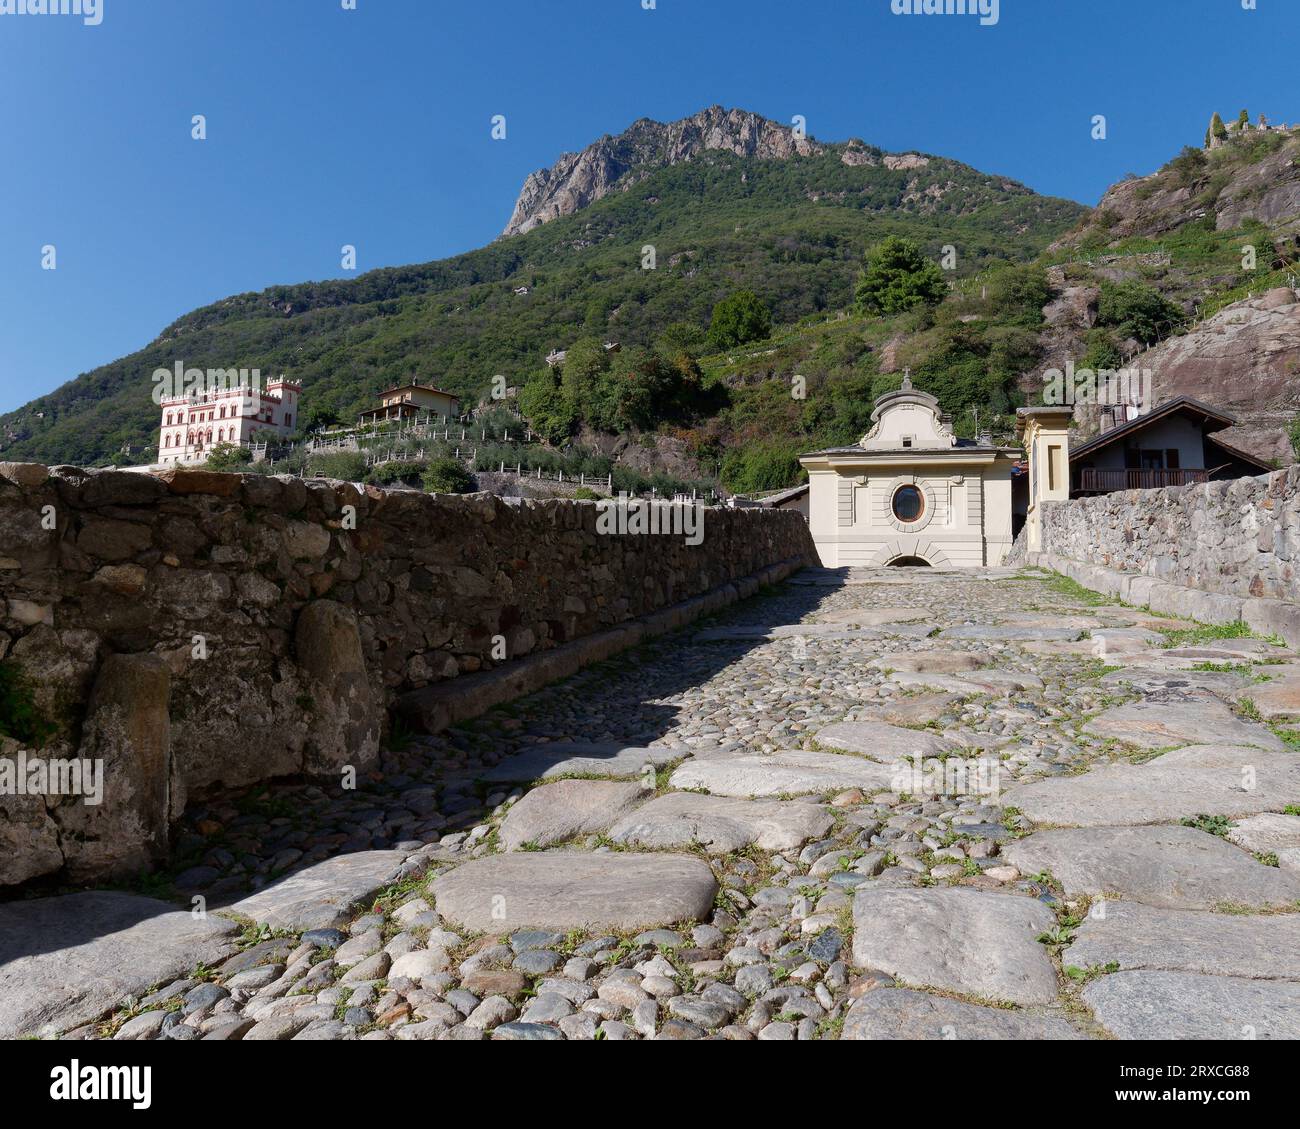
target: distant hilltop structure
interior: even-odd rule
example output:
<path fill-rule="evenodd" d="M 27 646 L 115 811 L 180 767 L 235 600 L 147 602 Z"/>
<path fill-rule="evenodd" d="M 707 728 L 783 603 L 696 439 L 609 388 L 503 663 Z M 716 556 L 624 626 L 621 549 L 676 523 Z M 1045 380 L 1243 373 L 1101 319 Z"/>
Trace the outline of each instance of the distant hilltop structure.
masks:
<path fill-rule="evenodd" d="M 1235 120 L 1226 124 L 1218 112 L 1214 112 L 1205 136 L 1205 149 L 1215 149 L 1229 142 L 1232 138 L 1250 133 L 1294 133 L 1300 130 L 1300 125 L 1276 124 L 1270 123 L 1266 115 L 1260 114 L 1255 124 L 1251 124 L 1249 112 L 1243 109 Z"/>
<path fill-rule="evenodd" d="M 223 388 L 211 392 L 164 397 L 161 401 L 162 416 L 159 449 L 159 465 L 203 463 L 214 446 L 221 444 L 244 445 L 271 435 L 281 439 L 293 433 L 298 413 L 299 382 L 281 378 L 269 382 L 264 391 L 256 381 L 240 387 Z"/>

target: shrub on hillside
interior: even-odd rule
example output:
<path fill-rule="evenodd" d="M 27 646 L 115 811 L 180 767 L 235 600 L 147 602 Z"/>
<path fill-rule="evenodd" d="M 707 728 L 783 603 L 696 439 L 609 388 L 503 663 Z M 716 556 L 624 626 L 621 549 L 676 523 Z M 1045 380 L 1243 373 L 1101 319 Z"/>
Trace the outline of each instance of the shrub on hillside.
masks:
<path fill-rule="evenodd" d="M 750 493 L 780 489 L 798 484 L 805 475 L 799 463 L 799 450 L 784 444 L 759 444 L 729 451 L 723 458 L 721 475 L 724 486 L 733 493 Z"/>
<path fill-rule="evenodd" d="M 478 487 L 473 477 L 457 459 L 440 459 L 430 463 L 423 476 L 422 483 L 425 490 L 432 493 L 465 493 L 474 492 Z"/>
<path fill-rule="evenodd" d="M 426 462 L 415 460 L 395 460 L 371 467 L 366 477 L 366 481 L 379 486 L 387 486 L 399 483 L 413 483 L 421 480 L 422 475 L 426 468 Z"/>
<path fill-rule="evenodd" d="M 1170 335 L 1184 316 L 1181 308 L 1168 301 L 1157 291 L 1142 283 L 1134 281 L 1119 282 L 1103 281 L 1098 306 L 1097 325 L 1114 327 L 1121 339 L 1132 337 L 1145 346 L 1149 346 Z"/>
<path fill-rule="evenodd" d="M 308 477 L 322 476 L 329 479 L 353 482 L 363 481 L 367 471 L 365 457 L 357 452 L 338 451 L 326 453 L 311 454 L 307 459 L 305 472 Z"/>
<path fill-rule="evenodd" d="M 771 314 L 769 309 L 753 291 L 741 290 L 722 300 L 714 307 L 709 332 L 709 339 L 717 349 L 727 349 L 765 338 L 771 333 Z"/>

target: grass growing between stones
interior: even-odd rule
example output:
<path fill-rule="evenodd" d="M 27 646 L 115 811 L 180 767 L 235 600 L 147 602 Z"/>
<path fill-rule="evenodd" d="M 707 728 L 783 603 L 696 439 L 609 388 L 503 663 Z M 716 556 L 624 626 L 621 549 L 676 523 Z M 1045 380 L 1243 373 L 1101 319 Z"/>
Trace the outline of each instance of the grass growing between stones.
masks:
<path fill-rule="evenodd" d="M 1278 636 L 1259 636 L 1240 620 L 1225 624 L 1208 624 L 1194 623 L 1190 628 L 1179 630 L 1163 630 L 1159 632 L 1165 636 L 1164 649 L 1200 645 L 1220 640 L 1251 638 L 1262 638 L 1275 645 L 1282 646 L 1286 644 Z"/>
<path fill-rule="evenodd" d="M 1049 573 L 1042 581 L 1049 591 L 1075 602 L 1084 607 L 1112 606 L 1116 603 L 1115 599 L 1086 588 L 1067 576 L 1056 573 Z"/>
<path fill-rule="evenodd" d="M 1184 818 L 1180 821 L 1183 826 L 1194 828 L 1215 836 L 1223 838 L 1233 826 L 1233 822 L 1227 816 L 1199 814 L 1194 816 Z"/>

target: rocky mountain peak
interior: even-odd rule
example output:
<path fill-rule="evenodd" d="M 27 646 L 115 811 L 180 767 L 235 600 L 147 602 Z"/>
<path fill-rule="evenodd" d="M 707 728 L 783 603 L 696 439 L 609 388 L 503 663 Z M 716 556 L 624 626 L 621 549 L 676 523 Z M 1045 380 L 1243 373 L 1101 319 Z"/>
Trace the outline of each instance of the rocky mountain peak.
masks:
<path fill-rule="evenodd" d="M 690 117 L 666 124 L 643 118 L 617 136 L 606 135 L 579 153 L 566 153 L 550 168 L 537 171 L 526 179 L 504 236 L 515 235 L 576 211 L 629 184 L 641 174 L 689 160 L 707 150 L 727 151 L 742 157 L 777 159 L 821 154 L 825 147 L 809 138 L 798 137 L 792 128 L 748 111 L 712 106 Z"/>

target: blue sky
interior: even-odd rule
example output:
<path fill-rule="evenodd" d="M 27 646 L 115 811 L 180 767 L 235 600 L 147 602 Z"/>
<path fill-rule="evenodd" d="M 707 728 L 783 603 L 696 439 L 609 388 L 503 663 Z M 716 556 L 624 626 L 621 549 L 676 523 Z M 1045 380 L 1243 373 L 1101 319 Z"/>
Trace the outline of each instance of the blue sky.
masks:
<path fill-rule="evenodd" d="M 649 12 L 637 0 L 359 0 L 351 11 L 338 0 L 103 0 L 99 27 L 70 16 L 0 15 L 0 411 L 11 409 L 94 367 L 142 347 L 180 314 L 223 297 L 276 284 L 342 276 L 339 248 L 356 245 L 359 270 L 437 259 L 485 244 L 500 234 L 525 175 L 643 116 L 671 121 L 714 103 L 754 110 L 784 123 L 801 113 L 814 137 L 939 153 L 1091 205 L 1125 172 L 1151 172 L 1186 143 L 1199 144 L 1212 109 L 1300 121 L 1294 73 L 1300 2 L 1263 0 L 1251 11 L 1239 0 L 1001 0 L 998 24 L 982 28 L 974 17 L 894 16 L 887 0 L 659 0 Z M 1091 140 L 1092 115 L 1107 114 L 1109 138 Z M 190 139 L 194 114 L 207 115 L 208 140 Z M 508 118 L 505 142 L 489 136 L 494 114 Z M 41 248 L 57 248 L 57 271 L 41 270 Z"/>

